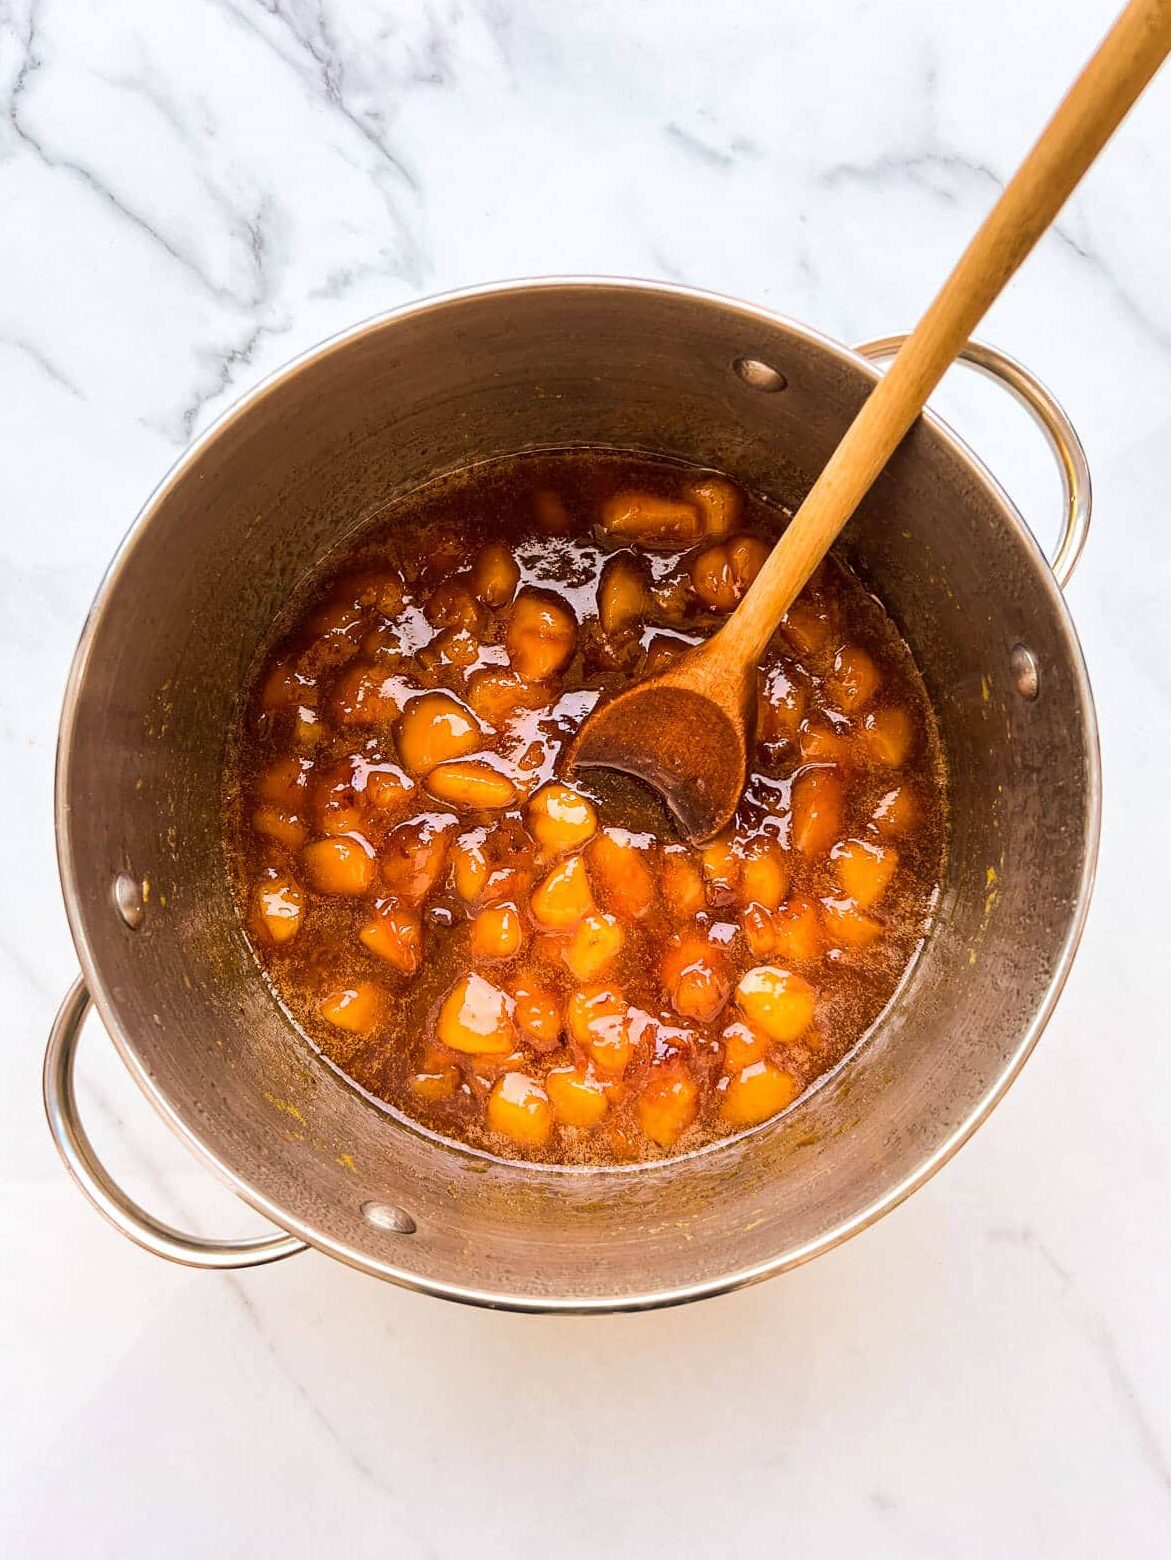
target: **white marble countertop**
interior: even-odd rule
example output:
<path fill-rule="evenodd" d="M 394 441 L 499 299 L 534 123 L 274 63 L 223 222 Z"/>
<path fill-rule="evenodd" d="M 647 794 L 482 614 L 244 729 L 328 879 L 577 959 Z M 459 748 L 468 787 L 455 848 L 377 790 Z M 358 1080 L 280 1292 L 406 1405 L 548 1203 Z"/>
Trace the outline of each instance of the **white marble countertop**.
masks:
<path fill-rule="evenodd" d="M 790 1276 L 709 1304 L 647 1316 L 555 1320 L 473 1312 L 391 1289 L 313 1254 L 234 1278 L 195 1273 L 148 1258 L 105 1226 L 66 1179 L 41 1121 L 38 1066 L 50 1016 L 76 968 L 55 877 L 50 793 L 56 718 L 72 647 L 105 562 L 148 490 L 189 438 L 268 369 L 345 324 L 424 292 L 520 274 L 595 271 L 675 278 L 760 301 L 850 341 L 908 326 L 1110 18 L 1109 0 L 992 0 L 977 9 L 912 0 L 732 1 L 389 0 L 9 0 L 0 6 L 0 713 L 4 807 L 0 964 L 8 1058 L 0 1152 L 0 1552 L 15 1557 L 362 1556 L 670 1556 L 1151 1557 L 1171 1554 L 1170 1006 L 1167 991 L 1171 420 L 1171 73 L 1156 84 L 985 326 L 983 335 L 1028 362 L 1064 400 L 1084 436 L 1095 478 L 1096 527 L 1070 596 L 1100 703 L 1107 799 L 1098 890 L 1079 963 L 1045 1040 L 993 1120 L 927 1188 L 865 1236 Z M 211 1233 L 242 1233 L 258 1221 L 196 1167 L 151 1114 L 94 1026 L 82 1057 L 82 1095 L 97 1145 L 144 1203 Z M 1043 446 L 1019 410 L 970 385 L 940 397 L 1047 536 L 1055 527 L 1056 485 Z"/>

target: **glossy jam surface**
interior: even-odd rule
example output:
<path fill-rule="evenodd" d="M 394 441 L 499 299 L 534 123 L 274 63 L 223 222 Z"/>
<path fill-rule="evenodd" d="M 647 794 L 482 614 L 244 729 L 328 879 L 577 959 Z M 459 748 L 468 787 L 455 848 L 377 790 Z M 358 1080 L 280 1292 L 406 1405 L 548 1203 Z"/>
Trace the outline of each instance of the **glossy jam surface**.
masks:
<path fill-rule="evenodd" d="M 595 702 L 708 636 L 739 601 L 788 517 L 715 474 L 616 454 L 572 452 L 495 462 L 428 488 L 387 513 L 292 603 L 245 699 L 227 782 L 229 860 L 242 920 L 270 984 L 319 1053 L 372 1096 L 428 1129 L 505 1158 L 622 1163 L 684 1152 L 779 1114 L 853 1048 L 892 994 L 927 930 L 944 852 L 945 790 L 932 712 L 908 651 L 882 608 L 838 561 L 826 562 L 773 638 L 761 668 L 757 749 L 750 782 L 731 830 L 700 849 L 683 845 L 654 797 L 633 782 L 595 771 L 560 777 L 558 758 Z"/>

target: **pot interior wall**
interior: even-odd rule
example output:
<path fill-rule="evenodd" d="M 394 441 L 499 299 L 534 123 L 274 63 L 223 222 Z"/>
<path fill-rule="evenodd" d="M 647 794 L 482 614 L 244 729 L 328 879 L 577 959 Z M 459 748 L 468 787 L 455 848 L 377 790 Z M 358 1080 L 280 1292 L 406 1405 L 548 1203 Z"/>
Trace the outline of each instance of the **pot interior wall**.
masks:
<path fill-rule="evenodd" d="M 111 573 L 85 647 L 74 718 L 63 734 L 61 785 L 62 864 L 82 959 L 108 1023 L 180 1124 L 284 1222 L 376 1270 L 531 1302 L 572 1298 L 583 1304 L 702 1284 L 805 1250 L 916 1175 L 1012 1068 L 1063 956 L 1075 922 L 1092 819 L 1091 743 L 1083 675 L 1055 587 L 1001 494 L 935 425 L 915 429 L 847 533 L 845 550 L 903 627 L 936 703 L 952 777 L 953 838 L 937 933 L 877 1033 L 850 1064 L 780 1123 L 737 1143 L 662 1168 L 590 1173 L 508 1168 L 433 1143 L 390 1120 L 313 1059 L 266 993 L 235 922 L 223 873 L 218 812 L 224 739 L 247 666 L 279 607 L 324 551 L 399 493 L 465 462 L 534 447 L 593 444 L 642 449 L 712 464 L 792 506 L 865 395 L 873 377 L 847 354 L 799 330 L 727 303 L 656 290 L 584 284 L 494 291 L 430 305 L 345 338 L 287 373 L 227 419 L 167 481 Z M 151 884 L 146 924 L 134 934 L 114 914 L 109 885 L 125 868 Z M 1014 691 L 1008 653 L 1018 641 L 1031 646 L 1041 667 L 1041 697 L 1029 703 Z M 750 390 L 731 368 L 742 353 L 763 358 L 786 376 L 779 394 Z M 412 1236 L 374 1228 L 359 1213 L 369 1199 L 402 1205 L 418 1224 Z"/>

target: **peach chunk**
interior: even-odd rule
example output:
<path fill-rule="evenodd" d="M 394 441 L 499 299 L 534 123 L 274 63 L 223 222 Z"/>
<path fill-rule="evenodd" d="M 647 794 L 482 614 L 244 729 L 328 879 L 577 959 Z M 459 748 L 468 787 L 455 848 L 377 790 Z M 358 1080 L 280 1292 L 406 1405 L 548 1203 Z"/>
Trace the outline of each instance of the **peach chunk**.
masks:
<path fill-rule="evenodd" d="M 881 674 L 870 655 L 859 646 L 847 645 L 838 652 L 834 660 L 832 673 L 827 680 L 827 690 L 836 707 L 848 714 L 858 711 L 869 701 L 881 683 Z"/>
<path fill-rule="evenodd" d="M 736 604 L 737 598 L 726 547 L 722 544 L 715 544 L 704 549 L 696 556 L 691 565 L 690 575 L 694 591 L 703 603 L 715 611 L 730 612 Z"/>
<path fill-rule="evenodd" d="M 449 693 L 437 691 L 417 696 L 408 703 L 398 724 L 397 735 L 399 754 L 406 769 L 413 775 L 425 775 L 442 763 L 465 756 L 482 745 L 483 732 L 475 716 Z"/>
<path fill-rule="evenodd" d="M 322 1000 L 320 1010 L 322 1017 L 336 1027 L 357 1034 L 368 1034 L 376 1027 L 382 1017 L 382 998 L 378 987 L 370 981 L 357 981 L 332 989 Z"/>
<path fill-rule="evenodd" d="M 392 814 L 407 808 L 416 789 L 415 784 L 397 765 L 386 763 L 373 768 L 368 772 L 366 782 L 366 797 L 371 806 L 383 812 Z"/>
<path fill-rule="evenodd" d="M 527 821 L 529 830 L 540 845 L 549 851 L 560 852 L 582 845 L 594 834 L 597 826 L 597 815 L 593 804 L 570 786 L 553 780 L 537 791 L 528 804 Z"/>
<path fill-rule="evenodd" d="M 801 596 L 788 610 L 781 622 L 781 631 L 802 657 L 813 658 L 828 647 L 832 628 L 830 617 L 826 610 L 809 599 Z"/>
<path fill-rule="evenodd" d="M 774 1042 L 790 1043 L 799 1039 L 812 1023 L 817 995 L 814 987 L 801 976 L 773 965 L 762 965 L 749 970 L 740 980 L 736 993 L 738 1006 L 750 1024 Z"/>
<path fill-rule="evenodd" d="M 796 740 L 807 702 L 806 691 L 784 667 L 777 666 L 766 677 L 762 698 L 758 702 L 758 730 L 761 741 L 771 743 Z"/>
<path fill-rule="evenodd" d="M 647 645 L 641 666 L 640 675 L 646 679 L 667 670 L 671 666 L 691 647 L 691 642 L 683 638 L 667 634 L 655 634 Z"/>
<path fill-rule="evenodd" d="M 614 916 L 609 914 L 592 914 L 586 916 L 578 923 L 562 953 L 565 964 L 578 982 L 587 982 L 600 977 L 621 951 L 624 941 L 622 926 Z"/>
<path fill-rule="evenodd" d="M 838 726 L 826 719 L 807 719 L 801 722 L 799 737 L 799 748 L 802 759 L 808 763 L 832 763 L 846 768 L 853 762 L 854 756 L 853 744 L 846 728 Z"/>
<path fill-rule="evenodd" d="M 543 1081 L 557 1120 L 566 1125 L 581 1128 L 595 1127 L 607 1113 L 608 1103 L 603 1083 L 589 1070 L 574 1066 L 552 1068 Z"/>
<path fill-rule="evenodd" d="M 398 718 L 400 711 L 398 692 L 402 685 L 398 677 L 366 662 L 357 662 L 350 665 L 342 672 L 330 695 L 329 706 L 333 721 L 338 725 L 354 727 L 388 725 Z"/>
<path fill-rule="evenodd" d="M 774 914 L 757 903 L 751 903 L 743 911 L 741 917 L 741 927 L 750 951 L 755 959 L 766 959 L 778 950 Z"/>
<path fill-rule="evenodd" d="M 718 906 L 730 904 L 735 900 L 739 886 L 742 867 L 742 860 L 734 839 L 730 834 L 724 834 L 704 844 L 699 851 L 704 877 L 712 904 Z"/>
<path fill-rule="evenodd" d="M 451 855 L 453 885 L 460 897 L 470 904 L 479 898 L 487 885 L 491 871 L 486 846 L 488 831 L 484 829 L 477 829 L 460 835 L 452 848 Z"/>
<path fill-rule="evenodd" d="M 910 750 L 915 735 L 910 713 L 902 707 L 889 707 L 872 712 L 865 717 L 862 729 L 862 743 L 869 756 L 877 763 L 894 768 L 902 767 Z"/>
<path fill-rule="evenodd" d="M 600 515 L 600 528 L 606 535 L 633 539 L 645 545 L 689 543 L 696 540 L 703 530 L 699 508 L 691 503 L 642 491 L 621 491 L 603 502 Z"/>
<path fill-rule="evenodd" d="M 912 791 L 907 786 L 900 786 L 888 792 L 881 798 L 872 815 L 873 826 L 883 836 L 898 836 L 907 834 L 915 825 L 920 815 L 919 805 Z"/>
<path fill-rule="evenodd" d="M 510 549 L 502 541 L 493 541 L 482 547 L 473 565 L 472 574 L 472 587 L 480 601 L 490 607 L 498 608 L 507 605 L 512 599 L 519 581 L 520 571 Z"/>
<path fill-rule="evenodd" d="M 757 537 L 743 536 L 728 542 L 715 543 L 703 549 L 693 560 L 690 573 L 693 587 L 700 600 L 714 611 L 730 612 L 742 598 L 762 567 L 769 551 L 767 543 Z"/>
<path fill-rule="evenodd" d="M 587 849 L 591 879 L 606 906 L 627 921 L 644 918 L 653 907 L 655 895 L 655 881 L 648 862 L 649 848 L 639 837 L 621 829 L 607 828 L 593 838 Z"/>
<path fill-rule="evenodd" d="M 799 1086 L 792 1074 L 762 1058 L 729 1076 L 721 1101 L 720 1114 L 726 1125 L 742 1128 L 759 1124 L 787 1107 L 799 1094 Z"/>
<path fill-rule="evenodd" d="M 434 628 L 462 630 L 482 639 L 487 625 L 487 617 L 483 607 L 474 593 L 467 575 L 460 575 L 442 581 L 429 596 L 424 607 L 424 615 Z"/>
<path fill-rule="evenodd" d="M 501 727 L 520 710 L 539 708 L 547 702 L 547 691 L 523 678 L 515 671 L 501 668 L 485 667 L 473 673 L 468 682 L 468 700 L 473 710 L 481 720 L 496 728 Z"/>
<path fill-rule="evenodd" d="M 824 855 L 840 835 L 843 810 L 843 785 L 838 771 L 831 768 L 809 768 L 800 772 L 794 781 L 791 795 L 792 817 L 792 845 L 806 857 L 817 858 Z"/>
<path fill-rule="evenodd" d="M 373 850 L 365 839 L 355 834 L 344 834 L 314 841 L 304 847 L 302 857 L 311 886 L 321 893 L 335 895 L 361 895 L 368 891 L 374 881 L 375 863 Z"/>
<path fill-rule="evenodd" d="M 440 680 L 443 674 L 450 671 L 463 671 L 476 662 L 480 653 L 480 641 L 466 629 L 448 628 L 438 633 L 432 641 L 417 652 L 416 659 L 419 666 L 435 680 Z"/>
<path fill-rule="evenodd" d="M 471 923 L 470 944 L 473 954 L 483 959 L 510 959 L 518 953 L 524 941 L 524 927 L 516 906 L 507 902 L 480 910 Z"/>
<path fill-rule="evenodd" d="M 493 1086 L 487 1102 L 487 1124 L 490 1130 L 500 1133 L 528 1148 L 540 1148 L 548 1143 L 555 1123 L 553 1109 L 548 1095 L 538 1082 L 526 1073 L 510 1071 L 503 1074 Z"/>
<path fill-rule="evenodd" d="M 405 974 L 412 975 L 417 971 L 422 958 L 422 927 L 419 912 L 392 899 L 378 902 L 375 907 L 375 915 L 359 930 L 359 939 L 369 951 Z"/>
<path fill-rule="evenodd" d="M 459 836 L 452 851 L 452 879 L 456 892 L 469 904 L 477 902 L 495 903 L 505 899 L 517 900 L 528 890 L 534 872 L 529 860 L 529 844 L 518 813 L 506 812 L 488 828 L 477 829 Z"/>
<path fill-rule="evenodd" d="M 329 835 L 338 835 L 360 832 L 364 821 L 358 762 L 352 757 L 321 771 L 313 788 L 312 801 L 312 812 L 319 833 Z"/>
<path fill-rule="evenodd" d="M 628 1064 L 633 1048 L 627 1005 L 617 990 L 608 987 L 588 986 L 572 993 L 567 1004 L 566 1021 L 571 1036 L 590 1056 L 597 1067 L 610 1076 L 620 1077 Z"/>
<path fill-rule="evenodd" d="M 772 919 L 776 955 L 784 959 L 800 962 L 812 962 L 820 957 L 824 946 L 820 919 L 815 906 L 806 898 L 794 898 L 782 907 Z"/>
<path fill-rule="evenodd" d="M 295 813 L 303 803 L 307 790 L 311 767 L 308 761 L 296 756 L 287 756 L 273 762 L 259 777 L 256 788 L 258 799 Z"/>
<path fill-rule="evenodd" d="M 359 605 L 373 607 L 385 617 L 392 618 L 402 610 L 406 593 L 401 575 L 394 568 L 385 568 L 379 571 L 362 573 L 354 576 L 340 586 L 348 592 L 350 599 Z"/>
<path fill-rule="evenodd" d="M 420 1098 L 432 1102 L 449 1098 L 460 1084 L 460 1071 L 440 1046 L 430 1045 L 424 1048 L 421 1067 L 408 1077 L 408 1085 L 414 1094 Z"/>
<path fill-rule="evenodd" d="M 680 623 L 687 617 L 693 601 L 693 594 L 689 572 L 681 565 L 677 565 L 669 572 L 652 581 L 649 588 L 659 616 L 675 623 Z M 667 639 L 668 644 L 674 644 L 679 648 L 685 649 L 696 640 Z"/>
<path fill-rule="evenodd" d="M 283 808 L 266 804 L 257 807 L 252 814 L 252 827 L 258 833 L 290 849 L 295 849 L 303 844 L 308 834 L 307 825 L 295 814 Z"/>
<path fill-rule="evenodd" d="M 654 604 L 649 594 L 644 572 L 631 554 L 623 552 L 610 559 L 603 570 L 597 593 L 598 616 L 603 630 L 608 634 L 617 633 L 642 622 L 653 609 Z"/>
<path fill-rule="evenodd" d="M 856 949 L 865 949 L 875 942 L 882 932 L 882 924 L 862 911 L 850 899 L 838 900 L 827 898 L 820 903 L 827 942 L 832 947 Z"/>
<path fill-rule="evenodd" d="M 312 750 L 326 733 L 326 727 L 313 708 L 300 704 L 297 708 L 293 732 L 294 742 L 300 749 Z"/>
<path fill-rule="evenodd" d="M 744 848 L 739 890 L 742 903 L 746 906 L 754 903 L 769 911 L 776 910 L 782 901 L 788 886 L 789 868 L 786 856 L 775 841 L 766 837 L 758 837 L 747 844 Z"/>
<path fill-rule="evenodd" d="M 678 1060 L 653 1067 L 639 1095 L 636 1106 L 639 1123 L 645 1136 L 660 1147 L 671 1148 L 697 1115 L 699 1093 L 696 1081 L 689 1069 Z"/>
<path fill-rule="evenodd" d="M 772 1045 L 770 1039 L 743 1022 L 737 1021 L 725 1027 L 721 1037 L 723 1048 L 723 1064 L 726 1071 L 736 1073 L 765 1057 Z"/>
<path fill-rule="evenodd" d="M 416 554 L 416 562 L 422 564 L 423 574 L 427 579 L 448 580 L 466 565 L 470 554 L 470 542 L 460 528 L 452 523 L 431 526 L 413 550 Z"/>
<path fill-rule="evenodd" d="M 361 629 L 364 613 L 345 580 L 341 581 L 326 600 L 316 607 L 309 617 L 307 626 L 313 634 L 323 636 L 354 636 Z"/>
<path fill-rule="evenodd" d="M 556 1000 L 548 990 L 526 974 L 514 987 L 514 1017 L 525 1041 L 535 1050 L 546 1052 L 556 1049 L 560 1041 L 562 1025 L 561 1013 Z"/>
<path fill-rule="evenodd" d="M 841 842 L 832 849 L 830 858 L 845 896 L 853 900 L 860 908 L 865 909 L 877 903 L 885 891 L 896 869 L 898 858 L 895 849 L 854 839 Z"/>
<path fill-rule="evenodd" d="M 304 894 L 294 880 L 284 874 L 263 878 L 254 889 L 252 925 L 264 939 L 274 945 L 286 944 L 296 935 L 302 922 L 304 909 Z"/>
<path fill-rule="evenodd" d="M 492 810 L 506 808 L 516 799 L 515 783 L 501 770 L 482 758 L 448 761 L 438 765 L 429 773 L 425 782 L 427 790 L 439 799 L 471 809 Z"/>
<path fill-rule="evenodd" d="M 572 657 L 576 642 L 576 620 L 565 603 L 548 592 L 526 588 L 520 592 L 513 604 L 504 636 L 504 641 L 512 667 L 521 677 L 535 681 L 543 681 L 556 675 Z"/>
<path fill-rule="evenodd" d="M 702 873 L 686 847 L 681 845 L 668 845 L 663 848 L 660 879 L 663 897 L 672 917 L 677 920 L 691 919 L 705 908 L 705 900 Z"/>
<path fill-rule="evenodd" d="M 704 1023 L 712 1021 L 726 1004 L 731 988 L 731 975 L 726 954 L 699 932 L 686 932 L 674 938 L 664 952 L 660 967 L 660 977 L 663 988 L 676 1012 Z"/>
<path fill-rule="evenodd" d="M 740 491 L 729 480 L 712 475 L 693 479 L 683 487 L 683 498 L 700 509 L 704 533 L 711 537 L 724 537 L 734 529 L 742 508 Z"/>
<path fill-rule="evenodd" d="M 272 666 L 261 687 L 260 703 L 263 710 L 272 711 L 294 708 L 304 699 L 305 685 L 294 667 L 287 662 L 281 661 Z"/>
<path fill-rule="evenodd" d="M 446 866 L 450 837 L 456 821 L 452 815 L 426 814 L 395 826 L 381 849 L 381 874 L 383 883 L 391 893 L 412 904 L 420 904 L 438 882 Z"/>
<path fill-rule="evenodd" d="M 471 973 L 456 983 L 442 1004 L 437 1023 L 437 1034 L 440 1041 L 451 1049 L 468 1054 L 506 1054 L 512 1050 L 515 1039 L 510 1000 L 504 992 L 477 974 Z"/>
<path fill-rule="evenodd" d="M 533 892 L 530 904 L 532 916 L 545 928 L 559 930 L 572 927 L 596 908 L 584 859 L 580 855 L 570 857 L 554 866 Z"/>

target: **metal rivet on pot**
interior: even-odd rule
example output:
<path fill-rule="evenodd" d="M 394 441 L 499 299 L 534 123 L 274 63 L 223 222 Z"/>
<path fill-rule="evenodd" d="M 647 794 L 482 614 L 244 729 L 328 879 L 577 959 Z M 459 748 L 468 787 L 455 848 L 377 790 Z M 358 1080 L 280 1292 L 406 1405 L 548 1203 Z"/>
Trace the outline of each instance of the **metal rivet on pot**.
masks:
<path fill-rule="evenodd" d="M 370 1224 L 379 1229 L 401 1234 L 413 1234 L 417 1228 L 416 1222 L 403 1208 L 372 1200 L 363 1203 L 359 1210 L 363 1218 Z"/>
<path fill-rule="evenodd" d="M 733 362 L 734 371 L 749 388 L 764 392 L 777 392 L 787 388 L 787 380 L 778 370 L 761 360 L 741 355 Z"/>
<path fill-rule="evenodd" d="M 1024 698 L 1031 701 L 1036 699 L 1039 693 L 1040 673 L 1036 658 L 1031 650 L 1023 644 L 1016 644 L 1010 654 L 1010 665 L 1016 690 Z"/>
<path fill-rule="evenodd" d="M 126 926 L 136 931 L 143 923 L 145 916 L 145 908 L 141 886 L 129 873 L 121 872 L 115 877 L 112 892 L 115 906 Z"/>

